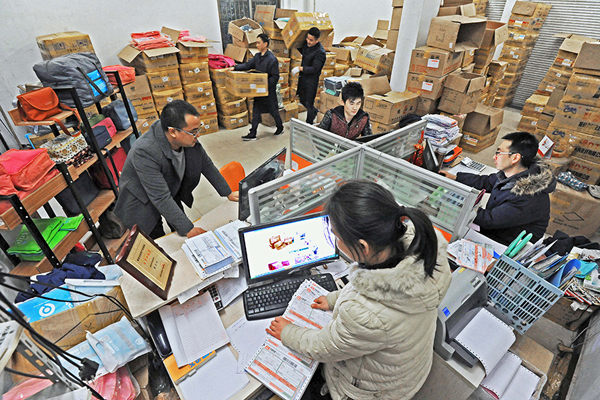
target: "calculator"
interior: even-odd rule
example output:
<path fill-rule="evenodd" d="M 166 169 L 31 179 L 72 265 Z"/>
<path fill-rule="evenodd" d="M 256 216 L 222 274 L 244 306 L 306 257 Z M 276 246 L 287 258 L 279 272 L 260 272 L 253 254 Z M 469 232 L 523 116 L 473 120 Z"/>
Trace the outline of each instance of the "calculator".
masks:
<path fill-rule="evenodd" d="M 461 163 L 467 167 L 475 170 L 479 172 L 481 172 L 485 169 L 486 165 L 479 162 L 473 160 L 468 157 L 464 157 L 461 161 Z"/>

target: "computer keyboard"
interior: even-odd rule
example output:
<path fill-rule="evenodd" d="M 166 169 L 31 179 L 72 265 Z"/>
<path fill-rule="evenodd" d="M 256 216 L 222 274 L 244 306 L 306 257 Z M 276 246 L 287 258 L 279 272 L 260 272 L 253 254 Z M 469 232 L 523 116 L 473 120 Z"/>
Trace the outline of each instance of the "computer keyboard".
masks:
<path fill-rule="evenodd" d="M 293 295 L 305 279 L 311 279 L 330 292 L 338 289 L 332 275 L 327 273 L 293 278 L 255 288 L 250 288 L 243 293 L 244 307 L 247 319 L 252 320 L 262 319 L 275 317 L 283 314 Z"/>

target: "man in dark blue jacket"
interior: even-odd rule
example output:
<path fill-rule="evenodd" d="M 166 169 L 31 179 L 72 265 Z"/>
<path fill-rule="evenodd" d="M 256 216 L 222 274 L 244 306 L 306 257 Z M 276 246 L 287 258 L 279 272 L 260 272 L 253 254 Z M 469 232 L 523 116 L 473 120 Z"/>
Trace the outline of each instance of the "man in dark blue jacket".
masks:
<path fill-rule="evenodd" d="M 315 98 L 318 88 L 320 74 L 326 60 L 326 53 L 323 47 L 319 41 L 320 35 L 320 29 L 313 27 L 308 30 L 305 44 L 299 50 L 302 55 L 302 62 L 300 67 L 296 67 L 292 70 L 292 74 L 300 73 L 297 92 L 301 103 L 307 110 L 307 115 L 306 122 L 312 124 L 317 114 L 317 110 L 314 105 Z"/>
<path fill-rule="evenodd" d="M 486 190 L 490 195 L 486 208 L 478 210 L 474 223 L 480 226 L 481 233 L 503 244 L 508 245 L 524 230 L 533 235 L 532 241 L 536 241 L 543 236 L 549 223 L 550 205 L 549 194 L 555 190 L 556 183 L 550 167 L 542 160 L 536 157 L 538 146 L 538 140 L 532 135 L 525 132 L 513 132 L 503 137 L 504 141 L 499 146 L 494 157 L 494 164 L 499 171 L 495 174 L 484 176 L 467 173 L 459 173 L 455 176 L 446 172 L 442 173 L 449 178 L 473 187 Z"/>
<path fill-rule="evenodd" d="M 276 57 L 268 48 L 270 41 L 269 37 L 265 33 L 258 35 L 257 42 L 257 48 L 259 51 L 253 58 L 244 64 L 236 65 L 233 70 L 238 71 L 256 70 L 268 74 L 268 96 L 264 97 L 254 97 L 253 116 L 250 131 L 248 135 L 242 136 L 243 141 L 252 141 L 257 140 L 256 134 L 258 125 L 261 121 L 261 114 L 267 112 L 274 118 L 276 125 L 276 130 L 274 134 L 277 136 L 282 134 L 284 130 L 283 124 L 279 112 L 276 89 L 279 78 L 279 63 Z"/>

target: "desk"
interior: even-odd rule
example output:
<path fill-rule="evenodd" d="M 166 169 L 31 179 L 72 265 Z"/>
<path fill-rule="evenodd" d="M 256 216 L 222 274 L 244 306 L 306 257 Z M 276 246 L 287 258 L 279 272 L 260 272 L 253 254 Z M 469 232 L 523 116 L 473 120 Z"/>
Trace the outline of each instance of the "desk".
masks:
<path fill-rule="evenodd" d="M 202 280 L 197 274 L 193 266 L 181 248 L 186 238 L 181 236 L 176 233 L 172 233 L 156 240 L 159 245 L 177 262 L 167 300 L 163 300 L 150 291 L 127 273 L 121 277 L 121 287 L 130 310 L 134 318 L 140 318 L 177 299 L 178 295 L 194 287 L 202 288 L 213 282 L 209 280 Z M 213 230 L 235 219 L 237 215 L 238 203 L 228 201 L 209 212 L 193 225 L 207 230 Z M 244 314 L 243 305 L 240 300 L 218 312 L 226 329 Z M 259 392 L 262 386 L 260 382 L 251 376 L 247 375 L 250 381 L 243 389 L 229 399 L 234 400 L 243 400 Z M 237 351 L 229 344 L 229 348 L 237 358 Z M 179 395 L 183 399 L 178 385 L 174 385 Z"/>

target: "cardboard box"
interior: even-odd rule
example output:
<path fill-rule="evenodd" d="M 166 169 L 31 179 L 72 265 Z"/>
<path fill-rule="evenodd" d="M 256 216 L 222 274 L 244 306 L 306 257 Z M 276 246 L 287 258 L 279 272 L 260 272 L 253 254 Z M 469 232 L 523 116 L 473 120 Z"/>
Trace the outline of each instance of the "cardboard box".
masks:
<path fill-rule="evenodd" d="M 339 76 L 343 76 L 350 68 L 349 66 L 342 64 L 336 63 L 335 65 L 334 76 L 339 77 Z M 361 72 L 362 75 L 362 69 L 360 68 L 356 68 L 359 69 Z"/>
<path fill-rule="evenodd" d="M 398 129 L 399 125 L 399 123 L 391 124 L 391 125 L 379 123 L 377 122 L 371 122 L 371 129 L 373 134 L 376 134 L 387 133 L 392 131 Z"/>
<path fill-rule="evenodd" d="M 214 100 L 214 96 L 211 81 L 206 81 L 208 82 L 204 82 L 193 84 L 184 85 L 183 88 L 185 100 L 191 103 L 193 102 L 202 101 Z"/>
<path fill-rule="evenodd" d="M 578 307 L 576 311 L 571 307 L 572 303 L 579 303 L 575 300 L 562 297 L 542 316 L 572 331 L 576 331 L 583 323 L 587 321 L 592 314 L 598 309 L 598 306 L 585 306 L 583 309 Z"/>
<path fill-rule="evenodd" d="M 517 130 L 520 131 L 528 132 L 534 134 L 537 128 L 537 118 L 534 118 L 526 116 L 522 116 L 520 121 L 517 127 Z"/>
<path fill-rule="evenodd" d="M 142 114 L 138 112 L 138 119 L 140 120 L 145 119 L 146 123 L 142 125 L 141 129 L 138 130 L 140 130 L 140 134 L 143 134 L 148 131 L 151 125 L 159 119 L 159 114 L 158 114 L 155 109 L 154 111 Z"/>
<path fill-rule="evenodd" d="M 248 116 L 248 112 L 244 112 L 234 115 L 229 116 L 219 115 L 218 117 L 218 121 L 220 125 L 227 129 L 234 129 L 239 128 L 245 126 L 249 124 Z"/>
<path fill-rule="evenodd" d="M 562 101 L 567 102 L 596 107 L 600 107 L 600 98 L 597 93 L 600 93 L 600 77 L 578 73 L 574 73 L 570 78 Z"/>
<path fill-rule="evenodd" d="M 155 72 L 148 72 L 146 76 L 147 76 L 152 92 L 159 91 L 175 89 L 180 88 L 182 86 L 178 68 L 174 68 L 172 69 L 168 69 Z"/>
<path fill-rule="evenodd" d="M 274 5 L 265 5 L 257 4 L 256 7 L 254 17 L 255 21 L 260 25 L 269 38 L 279 40 L 283 40 L 282 31 L 287 23 L 286 21 L 278 21 L 279 18 L 291 18 L 298 10 L 276 8 Z"/>
<path fill-rule="evenodd" d="M 226 85 L 226 77 L 227 69 L 209 69 L 210 80 L 212 81 L 213 85 L 214 86 L 225 87 Z"/>
<path fill-rule="evenodd" d="M 90 37 L 86 34 L 76 31 L 68 31 L 45 35 L 36 37 L 36 41 L 43 60 L 47 60 L 69 54 L 83 52 L 88 52 L 95 53 Z"/>
<path fill-rule="evenodd" d="M 154 72 L 160 70 L 171 69 L 179 65 L 176 54 L 179 53 L 179 49 L 172 47 L 152 49 L 141 51 L 129 45 L 119 52 L 118 57 L 124 65 L 135 67 L 138 74 L 143 74 L 147 72 Z"/>
<path fill-rule="evenodd" d="M 389 29 L 392 30 L 399 30 L 403 9 L 402 7 L 394 7 L 392 10 L 392 15 L 391 17 Z"/>
<path fill-rule="evenodd" d="M 241 98 L 243 99 L 235 100 L 230 102 L 224 103 L 217 103 L 219 113 L 225 116 L 236 115 L 244 112 L 248 110 L 246 102 L 246 98 Z"/>
<path fill-rule="evenodd" d="M 489 133 L 501 124 L 503 120 L 503 110 L 478 104 L 473 112 L 467 114 L 462 128 L 464 130 L 475 134 L 482 135 Z"/>
<path fill-rule="evenodd" d="M 545 96 L 534 94 L 527 99 L 525 103 L 521 112 L 521 115 L 527 116 L 532 118 L 539 119 L 544 109 L 550 98 L 549 96 Z"/>
<path fill-rule="evenodd" d="M 553 118 L 560 103 L 564 96 L 564 91 L 556 90 L 551 94 L 550 94 L 549 98 L 543 109 L 542 113 L 550 116 Z"/>
<path fill-rule="evenodd" d="M 210 80 L 210 74 L 209 70 L 208 63 L 189 63 L 187 64 L 181 64 L 179 67 L 179 72 L 181 80 L 182 85 L 205 82 Z"/>
<path fill-rule="evenodd" d="M 487 21 L 484 36 L 482 42 L 480 46 L 481 49 L 491 49 L 501 44 L 507 40 L 509 35 L 508 27 L 506 23 L 494 21 Z"/>
<path fill-rule="evenodd" d="M 462 54 L 461 67 L 466 67 L 473 63 L 474 62 L 475 50 L 465 50 L 467 51 L 459 52 Z"/>
<path fill-rule="evenodd" d="M 574 154 L 577 144 L 580 140 L 582 134 L 561 127 L 554 123 L 551 123 L 547 129 L 541 129 L 538 120 L 538 131 L 536 131 L 536 136 L 537 138 L 539 133 L 539 140 L 541 140 L 544 135 L 549 137 L 555 144 L 552 152 L 553 157 L 569 157 Z M 593 158 L 581 157 L 587 160 L 595 161 Z"/>
<path fill-rule="evenodd" d="M 35 331 L 40 333 L 47 339 L 53 342 L 65 350 L 69 349 L 86 340 L 86 332 L 94 333 L 120 320 L 124 315 L 123 311 L 107 299 L 103 297 L 99 297 L 84 303 L 78 303 L 75 307 L 32 323 L 31 324 Z M 122 292 L 120 286 L 116 286 L 106 294 L 114 297 L 126 306 L 126 302 Z"/>
<path fill-rule="evenodd" d="M 492 131 L 483 135 L 479 135 L 463 130 L 463 135 L 460 141 L 459 145 L 465 150 L 475 153 L 477 153 L 495 144 L 495 142 L 500 129 L 499 126 Z"/>
<path fill-rule="evenodd" d="M 532 48 L 528 48 L 519 46 L 510 45 L 506 44 L 508 45 L 503 46 L 502 51 L 500 58 L 502 60 L 508 61 L 517 60 L 527 60 L 531 54 Z"/>
<path fill-rule="evenodd" d="M 320 100 L 318 108 L 320 112 L 325 113 L 330 109 L 334 108 L 342 104 L 340 96 L 336 96 L 323 91 L 320 96 Z"/>
<path fill-rule="evenodd" d="M 174 100 L 184 100 L 183 91 L 180 87 L 179 89 L 168 90 L 157 92 L 153 92 L 153 96 L 157 112 L 161 112 L 165 105 Z"/>
<path fill-rule="evenodd" d="M 421 46 L 412 51 L 409 69 L 409 73 L 424 74 L 433 77 L 441 77 L 459 68 L 461 64 L 462 53 L 458 52 L 453 52 L 428 46 Z"/>
<path fill-rule="evenodd" d="M 214 99 L 208 99 L 204 100 L 198 100 L 190 103 L 197 109 L 200 114 L 201 120 L 210 117 L 218 112 L 217 104 Z"/>
<path fill-rule="evenodd" d="M 290 57 L 289 50 L 286 46 L 283 40 L 276 40 L 272 39 L 270 45 L 269 44 L 269 49 L 273 52 L 276 57 Z"/>
<path fill-rule="evenodd" d="M 437 112 L 437 106 L 439 103 L 439 99 L 429 99 L 419 96 L 416 114 L 419 116 L 422 116 L 428 114 L 433 114 Z"/>
<path fill-rule="evenodd" d="M 418 95 L 409 91 L 401 92 L 391 91 L 383 95 L 369 95 L 364 98 L 363 109 L 370 115 L 370 120 L 387 125 L 391 125 L 399 122 L 406 115 L 416 112 L 418 101 Z"/>
<path fill-rule="evenodd" d="M 225 50 L 224 55 L 230 57 L 234 60 L 239 63 L 244 63 L 247 57 L 248 49 L 244 47 L 240 47 L 233 44 L 228 44 Z"/>
<path fill-rule="evenodd" d="M 572 103 L 561 102 L 558 107 L 554 119 L 555 122 L 561 126 L 579 132 L 595 135 L 600 134 L 600 108 Z"/>
<path fill-rule="evenodd" d="M 263 97 L 268 96 L 268 76 L 266 73 L 262 73 L 250 71 L 228 71 L 227 74 L 226 84 L 227 90 L 235 96 L 244 97 Z"/>
<path fill-rule="evenodd" d="M 509 31 L 509 36 L 505 43 L 509 45 L 513 45 L 527 47 L 533 47 L 535 44 L 539 36 L 539 33 L 522 33 L 511 31 Z"/>
<path fill-rule="evenodd" d="M 581 159 L 577 157 L 572 157 L 572 161 L 567 170 L 572 173 L 575 177 L 581 181 L 590 185 L 596 185 L 600 180 L 600 164 L 592 161 Z"/>
<path fill-rule="evenodd" d="M 594 162 L 600 164 L 600 136 L 589 135 L 577 132 L 573 134 L 580 139 L 575 143 L 575 147 L 574 151 L 572 155 L 580 159 Z"/>
<path fill-rule="evenodd" d="M 359 80 L 352 80 L 356 81 L 362 85 L 365 96 L 375 94 L 383 94 L 387 93 L 391 91 L 389 80 L 386 76 L 370 77 L 366 76 Z"/>
<path fill-rule="evenodd" d="M 284 105 L 284 108 L 280 109 L 279 113 L 283 123 L 288 122 L 293 118 L 298 118 L 298 103 L 292 102 Z M 261 122 L 266 126 L 271 127 L 275 127 L 276 125 L 274 118 L 270 114 L 266 113 L 261 113 Z"/>
<path fill-rule="evenodd" d="M 177 54 L 180 64 L 191 63 L 208 63 L 208 49 L 214 46 L 208 43 L 192 42 L 186 41 L 176 43 L 179 50 Z"/>
<path fill-rule="evenodd" d="M 551 207 L 550 223 L 546 230 L 546 234 L 553 235 L 558 229 L 571 236 L 580 236 L 591 237 L 600 227 L 600 213 L 597 212 L 600 207 L 600 200 L 594 198 L 586 191 L 577 191 L 561 183 L 557 182 L 556 190 L 550 195 Z"/>
<path fill-rule="evenodd" d="M 290 58 L 278 57 L 277 57 L 279 64 L 279 72 L 282 73 L 289 73 L 290 71 L 290 64 L 291 60 Z"/>
<path fill-rule="evenodd" d="M 573 66 L 575 68 L 582 70 L 596 71 L 600 71 L 600 65 L 598 65 L 598 61 L 600 58 L 600 42 L 584 42 L 582 46 L 578 56 Z"/>
<path fill-rule="evenodd" d="M 389 28 L 390 21 L 386 20 L 378 20 L 376 29 L 372 36 L 374 38 L 381 41 L 386 41 Z"/>
<path fill-rule="evenodd" d="M 349 69 L 351 78 L 352 77 L 359 77 L 361 76 L 363 72 L 362 68 L 358 67 L 353 67 Z"/>
<path fill-rule="evenodd" d="M 259 34 L 263 33 L 262 27 L 255 21 L 246 17 L 241 19 L 235 20 L 229 22 L 228 29 L 228 33 L 231 34 L 232 38 L 240 42 L 245 45 L 251 45 L 256 43 Z M 240 28 L 246 25 L 248 25 L 253 29 L 249 31 L 245 31 Z"/>
<path fill-rule="evenodd" d="M 204 135 L 212 133 L 219 132 L 219 120 L 216 112 L 209 114 L 201 114 L 201 126 L 204 132 L 200 135 Z"/>
<path fill-rule="evenodd" d="M 394 60 L 395 52 L 389 49 L 381 47 L 377 45 L 365 45 L 367 46 L 362 46 L 358 52 L 355 62 L 356 66 L 360 67 L 376 74 L 388 71 L 391 71 Z"/>
<path fill-rule="evenodd" d="M 489 65 L 488 74 L 494 78 L 495 79 L 501 79 L 503 76 L 507 67 L 508 63 L 501 61 L 493 60 Z"/>
<path fill-rule="evenodd" d="M 151 112 L 156 112 L 154 101 L 151 93 L 147 93 L 142 96 L 134 98 L 127 97 L 132 103 L 138 114 L 150 113 Z"/>
<path fill-rule="evenodd" d="M 424 98 L 435 100 L 441 97 L 444 87 L 444 82 L 448 74 L 441 77 L 433 77 L 425 75 L 413 73 L 408 73 L 406 88 Z"/>
<path fill-rule="evenodd" d="M 426 45 L 453 51 L 475 50 L 481 46 L 486 30 L 486 19 L 479 17 L 468 17 L 456 15 L 452 16 L 436 17 L 432 19 Z"/>
<path fill-rule="evenodd" d="M 297 48 L 304 43 L 309 29 L 316 26 L 321 32 L 322 37 L 325 37 L 333 31 L 333 26 L 327 13 L 321 13 L 295 12 L 282 31 L 283 39 L 287 48 Z"/>
<path fill-rule="evenodd" d="M 438 108 L 449 113 L 458 114 L 468 113 L 475 110 L 480 95 L 485 85 L 485 77 L 476 74 L 468 73 L 462 73 L 458 74 L 449 74 L 444 83 L 444 88 Z"/>
<path fill-rule="evenodd" d="M 388 33 L 386 44 L 386 48 L 387 48 L 394 51 L 397 49 L 397 45 L 399 33 L 399 30 L 389 30 Z"/>
<path fill-rule="evenodd" d="M 460 15 L 464 16 L 471 17 L 476 15 L 476 9 L 474 3 L 470 3 L 462 5 L 454 6 L 444 6 L 440 7 L 437 16 L 441 16 Z"/>
<path fill-rule="evenodd" d="M 475 50 L 474 63 L 475 61 L 476 67 L 477 68 L 482 68 L 487 66 L 491 63 L 495 53 L 496 48 L 491 48 L 493 49 L 481 49 Z"/>
<path fill-rule="evenodd" d="M 227 102 L 239 100 L 243 98 L 243 96 L 238 96 L 233 94 L 227 90 L 227 87 L 215 86 L 213 85 L 214 96 L 218 103 L 227 103 Z"/>

